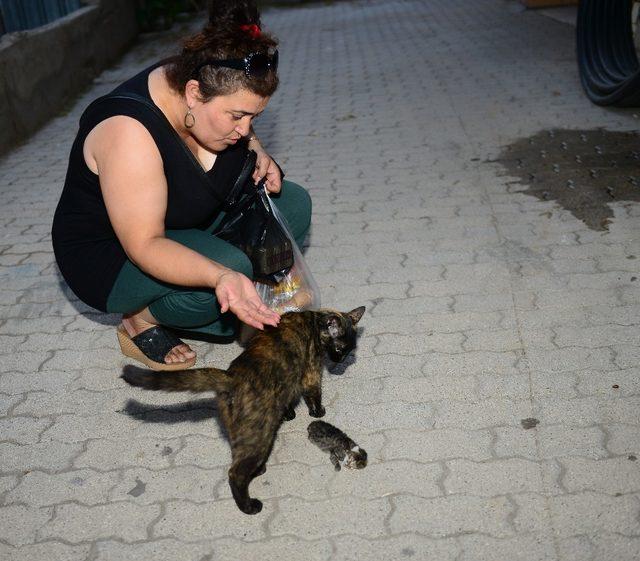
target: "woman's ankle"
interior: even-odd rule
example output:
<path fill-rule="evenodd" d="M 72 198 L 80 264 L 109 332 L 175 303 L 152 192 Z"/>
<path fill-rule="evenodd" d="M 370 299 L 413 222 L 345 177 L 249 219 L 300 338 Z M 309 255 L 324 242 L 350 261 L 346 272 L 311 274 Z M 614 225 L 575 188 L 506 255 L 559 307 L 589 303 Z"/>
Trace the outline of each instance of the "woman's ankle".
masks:
<path fill-rule="evenodd" d="M 146 330 L 156 326 L 158 323 L 151 323 L 147 321 L 143 318 L 141 313 L 136 313 L 132 314 L 124 314 L 122 317 L 122 323 L 130 337 L 133 337 Z"/>

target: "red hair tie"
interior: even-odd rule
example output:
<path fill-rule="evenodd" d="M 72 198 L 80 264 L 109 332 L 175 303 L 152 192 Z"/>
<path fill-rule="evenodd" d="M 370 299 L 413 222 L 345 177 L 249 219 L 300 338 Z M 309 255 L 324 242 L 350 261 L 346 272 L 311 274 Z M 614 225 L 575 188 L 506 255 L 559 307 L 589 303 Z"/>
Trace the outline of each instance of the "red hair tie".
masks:
<path fill-rule="evenodd" d="M 246 32 L 250 35 L 252 39 L 256 39 L 261 36 L 261 31 L 258 25 L 256 24 L 247 24 L 239 26 L 241 30 Z"/>

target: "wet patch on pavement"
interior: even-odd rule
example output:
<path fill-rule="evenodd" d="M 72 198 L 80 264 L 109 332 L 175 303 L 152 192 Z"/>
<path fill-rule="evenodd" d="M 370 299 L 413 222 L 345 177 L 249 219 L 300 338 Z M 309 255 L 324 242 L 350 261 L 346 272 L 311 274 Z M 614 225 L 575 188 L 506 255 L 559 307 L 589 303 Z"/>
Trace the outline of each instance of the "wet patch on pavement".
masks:
<path fill-rule="evenodd" d="M 138 478 L 135 479 L 136 485 L 126 494 L 128 494 L 134 497 L 138 497 L 143 494 L 146 490 L 146 483 L 141 480 Z"/>
<path fill-rule="evenodd" d="M 605 231 L 614 215 L 609 203 L 619 201 L 640 202 L 640 131 L 619 132 L 601 129 L 581 130 L 553 129 L 542 131 L 531 137 L 520 139 L 505 147 L 497 159 L 490 161 L 500 164 L 504 169 L 504 175 L 520 177 L 515 183 L 525 185 L 526 189 L 518 191 L 545 201 L 554 201 L 567 210 L 593 230 Z"/>
<path fill-rule="evenodd" d="M 540 422 L 538 419 L 534 418 L 526 418 L 521 420 L 521 424 L 523 428 L 527 430 L 530 429 L 535 428 Z"/>

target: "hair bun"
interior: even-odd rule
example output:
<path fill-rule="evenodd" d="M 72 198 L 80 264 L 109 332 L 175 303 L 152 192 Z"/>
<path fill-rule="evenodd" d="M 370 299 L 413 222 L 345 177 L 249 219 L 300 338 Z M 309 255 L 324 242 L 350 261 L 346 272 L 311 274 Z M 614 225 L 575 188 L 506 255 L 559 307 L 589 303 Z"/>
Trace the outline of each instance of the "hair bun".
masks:
<path fill-rule="evenodd" d="M 231 33 L 237 32 L 238 28 L 242 25 L 256 25 L 260 26 L 260 18 L 258 9 L 254 0 L 210 0 L 209 5 L 209 26 L 219 31 L 227 31 Z"/>

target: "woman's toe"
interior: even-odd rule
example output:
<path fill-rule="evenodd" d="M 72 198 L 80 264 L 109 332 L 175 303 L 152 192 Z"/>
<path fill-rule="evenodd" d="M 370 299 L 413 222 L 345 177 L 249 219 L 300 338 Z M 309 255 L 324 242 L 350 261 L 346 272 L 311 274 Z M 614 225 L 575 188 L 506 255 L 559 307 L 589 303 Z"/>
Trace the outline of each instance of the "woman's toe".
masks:
<path fill-rule="evenodd" d="M 188 345 L 184 344 L 179 346 L 174 350 L 176 350 L 184 357 L 188 360 L 193 358 L 197 355 L 196 354 Z"/>
<path fill-rule="evenodd" d="M 190 349 L 187 345 L 181 345 L 176 347 L 169 352 L 165 358 L 165 362 L 169 364 L 176 363 L 181 363 L 186 362 L 194 357 L 195 357 L 195 352 Z"/>

